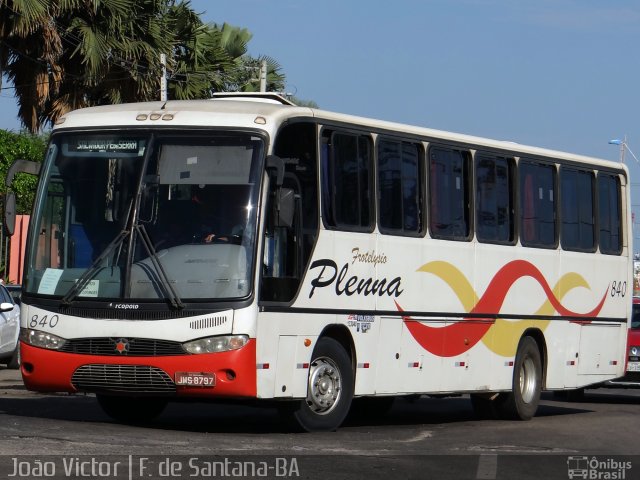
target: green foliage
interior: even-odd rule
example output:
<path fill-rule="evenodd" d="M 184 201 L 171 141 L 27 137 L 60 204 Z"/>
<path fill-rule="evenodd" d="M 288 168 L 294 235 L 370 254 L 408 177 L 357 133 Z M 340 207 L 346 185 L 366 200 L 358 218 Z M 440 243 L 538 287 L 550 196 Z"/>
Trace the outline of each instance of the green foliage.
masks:
<path fill-rule="evenodd" d="M 282 91 L 286 79 L 276 61 L 267 56 L 253 57 L 247 54 L 247 45 L 252 36 L 248 30 L 226 24 L 205 24 L 187 1 L 165 0 L 0 0 L 0 71 L 14 84 L 21 123 L 34 134 L 54 122 L 68 111 L 89 106 L 140 101 L 159 100 L 161 67 L 159 59 L 162 53 L 167 57 L 169 99 L 207 99 L 216 91 L 258 91 L 260 86 L 260 67 L 263 61 L 267 62 L 267 91 Z"/>
<path fill-rule="evenodd" d="M 40 135 L 38 136 L 26 133 L 19 134 L 3 130 L 0 130 L 0 178 L 2 181 L 0 189 L 3 195 L 7 189 L 4 181 L 8 170 L 14 160 L 21 159 L 42 162 L 46 151 L 46 147 L 48 139 L 48 135 Z M 35 176 L 26 174 L 17 174 L 10 188 L 16 193 L 17 214 L 30 213 L 37 185 L 37 179 Z"/>
<path fill-rule="evenodd" d="M 233 83 L 229 84 L 227 90 L 232 91 L 257 92 L 260 90 L 260 72 L 263 61 L 267 64 L 266 90 L 278 92 L 284 90 L 285 80 L 285 76 L 281 72 L 281 67 L 273 58 L 266 56 L 261 56 L 256 58 L 245 56 L 240 59 L 239 66 L 239 71 L 237 77 L 233 79 Z"/>
<path fill-rule="evenodd" d="M 224 84 L 224 80 L 236 66 L 233 56 L 224 46 L 222 32 L 215 27 L 204 24 L 195 12 L 191 10 L 188 3 L 180 3 L 169 10 L 169 25 L 174 34 L 175 40 L 173 47 L 173 54 L 169 56 L 169 98 L 185 100 L 209 98 L 212 91 L 222 90 Z"/>

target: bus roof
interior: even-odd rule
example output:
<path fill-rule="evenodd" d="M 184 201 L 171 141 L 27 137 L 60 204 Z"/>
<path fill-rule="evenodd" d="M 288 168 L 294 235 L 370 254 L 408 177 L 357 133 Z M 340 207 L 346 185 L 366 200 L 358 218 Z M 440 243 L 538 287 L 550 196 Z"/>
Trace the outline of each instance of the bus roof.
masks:
<path fill-rule="evenodd" d="M 174 100 L 121 104 L 84 108 L 67 113 L 56 122 L 54 129 L 105 127 L 205 127 L 221 126 L 228 127 L 258 128 L 274 135 L 282 122 L 294 118 L 314 118 L 318 121 L 350 126 L 399 135 L 408 135 L 425 138 L 429 141 L 453 142 L 481 148 L 502 150 L 513 155 L 533 155 L 594 164 L 627 171 L 625 164 L 592 157 L 520 144 L 510 141 L 497 140 L 416 126 L 297 106 L 279 95 L 272 93 L 221 93 L 208 100 Z"/>

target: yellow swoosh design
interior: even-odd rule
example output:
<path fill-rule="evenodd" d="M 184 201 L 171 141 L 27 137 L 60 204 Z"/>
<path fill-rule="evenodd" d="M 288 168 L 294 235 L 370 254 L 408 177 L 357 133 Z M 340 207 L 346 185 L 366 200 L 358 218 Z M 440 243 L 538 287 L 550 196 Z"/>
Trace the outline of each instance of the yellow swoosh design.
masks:
<path fill-rule="evenodd" d="M 498 318 L 483 337 L 482 342 L 493 352 L 504 357 L 511 357 L 515 356 L 519 340 L 526 329 L 535 327 L 543 331 L 548 327 L 550 320 L 508 320 Z M 478 302 L 479 298 L 474 289 L 464 274 L 456 267 L 450 263 L 443 261 L 434 261 L 421 266 L 417 271 L 428 273 L 435 275 L 445 282 L 456 295 L 466 313 L 471 312 Z M 580 287 L 590 289 L 589 285 L 582 276 L 573 271 L 562 276 L 553 288 L 554 295 L 560 301 L 572 290 Z M 550 316 L 554 314 L 555 310 L 548 298 L 533 315 Z M 500 313 L 498 312 L 483 312 L 487 313 Z"/>

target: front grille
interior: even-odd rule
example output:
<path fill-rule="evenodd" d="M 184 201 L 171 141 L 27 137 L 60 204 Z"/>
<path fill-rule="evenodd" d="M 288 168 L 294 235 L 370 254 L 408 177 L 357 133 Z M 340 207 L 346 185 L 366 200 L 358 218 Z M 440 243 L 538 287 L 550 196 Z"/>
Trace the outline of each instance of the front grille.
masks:
<path fill-rule="evenodd" d="M 138 338 L 132 338 L 126 339 L 127 345 L 126 349 L 118 349 L 117 346 L 123 339 L 114 337 L 110 338 L 106 337 L 99 337 L 97 338 L 84 338 L 67 340 L 60 350 L 67 353 L 84 354 L 110 356 L 127 356 L 132 357 L 139 356 L 143 357 L 156 356 L 165 356 L 186 355 L 181 343 L 173 341 Z"/>
<path fill-rule="evenodd" d="M 175 383 L 167 373 L 157 367 L 137 365 L 114 365 L 93 364 L 80 366 L 74 373 L 71 380 L 74 387 L 81 391 L 99 393 L 103 392 L 147 394 L 166 394 L 175 393 L 176 389 Z"/>

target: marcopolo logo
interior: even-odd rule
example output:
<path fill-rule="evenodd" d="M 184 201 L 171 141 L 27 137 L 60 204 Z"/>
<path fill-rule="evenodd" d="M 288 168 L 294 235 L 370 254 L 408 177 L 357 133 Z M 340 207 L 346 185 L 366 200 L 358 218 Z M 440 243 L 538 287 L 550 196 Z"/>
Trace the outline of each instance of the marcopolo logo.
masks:
<path fill-rule="evenodd" d="M 138 304 L 115 303 L 110 303 L 109 306 L 110 308 L 121 309 L 131 310 L 135 310 L 139 309 L 140 305 Z"/>
<path fill-rule="evenodd" d="M 601 458 L 585 456 L 569 456 L 567 460 L 568 476 L 569 479 L 578 478 L 588 480 L 626 480 L 627 471 L 632 468 L 632 462 L 628 461 L 623 461 L 611 458 L 601 459 Z"/>

